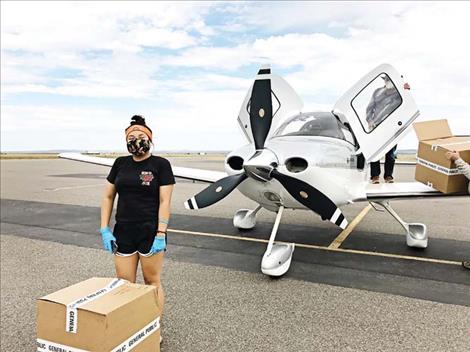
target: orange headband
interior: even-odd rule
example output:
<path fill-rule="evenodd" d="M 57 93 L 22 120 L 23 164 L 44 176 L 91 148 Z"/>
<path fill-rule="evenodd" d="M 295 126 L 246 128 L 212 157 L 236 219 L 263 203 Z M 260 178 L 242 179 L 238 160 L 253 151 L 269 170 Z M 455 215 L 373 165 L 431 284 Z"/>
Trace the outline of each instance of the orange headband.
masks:
<path fill-rule="evenodd" d="M 150 140 L 151 142 L 152 140 L 152 133 L 148 127 L 141 125 L 131 125 L 133 126 L 129 126 L 125 131 L 126 139 L 129 134 L 130 133 L 134 131 L 140 131 L 146 134 Z"/>

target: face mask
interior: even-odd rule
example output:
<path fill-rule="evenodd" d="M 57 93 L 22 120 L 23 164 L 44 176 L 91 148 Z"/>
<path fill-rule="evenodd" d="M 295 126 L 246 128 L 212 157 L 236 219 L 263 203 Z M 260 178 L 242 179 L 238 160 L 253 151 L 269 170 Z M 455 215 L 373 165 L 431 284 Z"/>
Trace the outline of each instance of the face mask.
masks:
<path fill-rule="evenodd" d="M 134 155 L 139 156 L 143 155 L 150 150 L 150 142 L 149 140 L 138 138 L 140 139 L 134 139 L 127 142 L 127 148 L 130 153 Z"/>

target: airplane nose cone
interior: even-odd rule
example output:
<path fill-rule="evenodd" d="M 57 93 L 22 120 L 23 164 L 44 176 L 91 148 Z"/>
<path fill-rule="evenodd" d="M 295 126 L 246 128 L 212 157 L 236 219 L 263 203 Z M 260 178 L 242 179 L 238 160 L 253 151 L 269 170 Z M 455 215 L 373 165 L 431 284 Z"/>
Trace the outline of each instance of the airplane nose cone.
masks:
<path fill-rule="evenodd" d="M 270 174 L 273 169 L 278 166 L 278 160 L 275 154 L 271 150 L 265 149 L 257 150 L 255 154 L 247 161 L 243 165 L 245 171 L 247 175 L 264 182 L 271 180 Z"/>

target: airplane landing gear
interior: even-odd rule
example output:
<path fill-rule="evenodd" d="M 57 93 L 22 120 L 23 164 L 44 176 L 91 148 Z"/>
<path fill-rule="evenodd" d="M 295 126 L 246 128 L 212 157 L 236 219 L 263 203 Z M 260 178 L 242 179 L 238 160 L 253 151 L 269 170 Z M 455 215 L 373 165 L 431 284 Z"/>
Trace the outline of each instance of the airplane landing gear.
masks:
<path fill-rule="evenodd" d="M 262 208 L 260 204 L 257 208 L 253 210 L 247 209 L 239 209 L 235 214 L 233 218 L 233 225 L 237 228 L 247 230 L 252 229 L 255 227 L 256 223 L 256 215 L 258 211 Z"/>
<path fill-rule="evenodd" d="M 294 243 L 274 243 L 278 228 L 284 208 L 285 207 L 281 205 L 278 212 L 272 231 L 265 254 L 262 259 L 261 266 L 261 271 L 266 275 L 273 277 L 278 277 L 284 275 L 288 270 L 290 266 L 295 246 Z"/>
<path fill-rule="evenodd" d="M 393 216 L 401 225 L 405 229 L 406 233 L 406 242 L 409 247 L 422 248 L 427 248 L 428 243 L 427 228 L 425 224 L 419 223 L 407 223 L 401 219 L 397 213 L 393 209 L 390 205 L 388 201 L 382 201 L 377 203 L 379 204 Z"/>

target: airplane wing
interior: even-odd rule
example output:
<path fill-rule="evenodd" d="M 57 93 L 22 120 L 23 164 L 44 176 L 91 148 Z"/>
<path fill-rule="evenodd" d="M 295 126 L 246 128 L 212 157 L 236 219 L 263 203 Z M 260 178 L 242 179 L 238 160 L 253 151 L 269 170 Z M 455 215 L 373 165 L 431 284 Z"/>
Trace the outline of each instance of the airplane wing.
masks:
<path fill-rule="evenodd" d="M 224 172 L 216 171 L 192 168 L 172 166 L 173 173 L 175 177 L 180 178 L 204 182 L 213 183 L 218 180 L 228 175 Z M 78 153 L 61 153 L 57 156 L 60 158 L 94 164 L 99 165 L 107 166 L 111 167 L 116 159 L 91 156 L 85 155 Z"/>
<path fill-rule="evenodd" d="M 469 194 L 465 192 L 461 193 L 445 194 L 431 187 L 418 182 L 399 182 L 395 183 L 375 184 L 368 184 L 366 187 L 366 199 L 362 199 L 369 201 L 376 201 L 392 199 L 411 199 L 433 197 L 446 197 L 465 196 L 469 197 Z"/>

